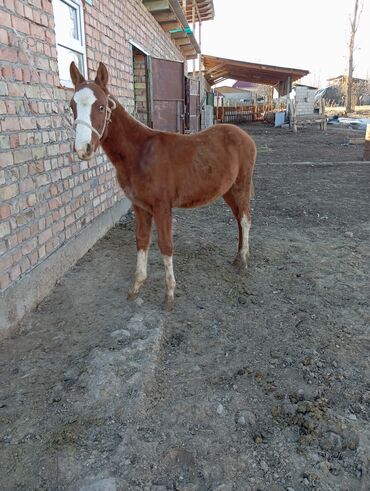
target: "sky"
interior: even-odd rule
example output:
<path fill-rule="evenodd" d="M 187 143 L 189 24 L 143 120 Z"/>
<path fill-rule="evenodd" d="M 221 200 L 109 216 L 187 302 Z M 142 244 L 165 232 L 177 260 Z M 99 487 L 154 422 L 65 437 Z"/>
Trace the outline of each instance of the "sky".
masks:
<path fill-rule="evenodd" d="M 302 79 L 303 83 L 325 88 L 327 78 L 335 77 L 345 73 L 348 66 L 348 46 L 350 31 L 349 17 L 353 14 L 355 0 L 259 0 L 255 1 L 245 0 L 213 0 L 215 8 L 215 19 L 202 23 L 202 53 L 245 61 L 309 70 L 310 74 Z M 356 49 L 354 55 L 355 66 L 354 77 L 370 78 L 370 0 L 363 0 L 363 9 L 356 37 Z"/>

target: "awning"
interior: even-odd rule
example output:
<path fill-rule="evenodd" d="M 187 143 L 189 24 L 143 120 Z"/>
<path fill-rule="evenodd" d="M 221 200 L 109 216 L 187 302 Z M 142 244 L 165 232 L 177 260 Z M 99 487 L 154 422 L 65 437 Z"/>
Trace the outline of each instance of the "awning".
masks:
<path fill-rule="evenodd" d="M 287 94 L 288 81 L 290 85 L 295 81 L 309 74 L 308 70 L 274 66 L 262 64 L 252 63 L 206 55 L 202 55 L 202 60 L 205 71 L 204 72 L 205 77 L 208 82 L 212 86 L 227 79 L 246 81 L 275 87 L 281 95 Z"/>
<path fill-rule="evenodd" d="M 200 48 L 192 30 L 192 21 L 200 22 L 214 18 L 214 13 L 213 0 L 183 0 L 143 0 L 144 5 L 162 27 L 164 31 L 168 33 L 186 59 L 195 59 L 200 52 Z"/>

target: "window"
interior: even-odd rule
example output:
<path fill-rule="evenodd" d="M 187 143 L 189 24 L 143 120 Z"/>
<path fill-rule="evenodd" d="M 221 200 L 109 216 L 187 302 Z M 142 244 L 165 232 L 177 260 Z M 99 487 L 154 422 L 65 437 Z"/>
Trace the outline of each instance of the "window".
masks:
<path fill-rule="evenodd" d="M 60 80 L 63 85 L 70 87 L 73 85 L 70 78 L 69 69 L 70 63 L 74 61 L 82 74 L 86 77 L 87 75 L 86 57 L 82 2 L 79 0 L 53 0 L 53 5 L 55 25 L 58 60 L 59 74 Z"/>

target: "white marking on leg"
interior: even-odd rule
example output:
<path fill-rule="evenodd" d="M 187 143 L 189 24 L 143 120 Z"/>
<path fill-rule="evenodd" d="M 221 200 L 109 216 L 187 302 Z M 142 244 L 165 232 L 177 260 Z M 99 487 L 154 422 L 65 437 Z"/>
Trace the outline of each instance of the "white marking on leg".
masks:
<path fill-rule="evenodd" d="M 84 122 L 91 126 L 91 111 L 93 103 L 97 100 L 92 90 L 88 88 L 83 88 L 75 93 L 73 98 L 76 104 L 77 115 L 76 119 Z M 75 146 L 77 154 L 82 154 L 86 152 L 86 148 L 87 144 L 91 144 L 92 135 L 92 131 L 89 127 L 82 124 L 76 123 L 76 129 Z"/>
<path fill-rule="evenodd" d="M 173 258 L 174 257 L 170 256 L 162 255 L 165 268 L 166 286 L 166 299 L 170 301 L 174 301 L 174 293 L 176 285 L 176 283 L 173 268 Z"/>
<path fill-rule="evenodd" d="M 243 214 L 241 219 L 240 221 L 242 229 L 242 247 L 240 251 L 240 255 L 243 262 L 246 266 L 247 260 L 247 258 L 249 254 L 249 233 L 251 225 L 251 223 L 248 219 L 246 215 Z"/>
<path fill-rule="evenodd" d="M 147 277 L 147 268 L 148 254 L 148 250 L 139 250 L 137 254 L 137 262 L 135 276 L 135 280 L 133 285 L 130 291 L 130 295 L 136 295 L 139 291 L 145 281 Z"/>

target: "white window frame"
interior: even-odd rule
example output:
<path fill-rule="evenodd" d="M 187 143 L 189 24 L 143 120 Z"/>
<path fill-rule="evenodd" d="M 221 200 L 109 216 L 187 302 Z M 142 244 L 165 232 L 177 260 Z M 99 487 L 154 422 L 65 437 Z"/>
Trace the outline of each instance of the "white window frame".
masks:
<path fill-rule="evenodd" d="M 57 19 L 55 15 L 56 10 L 54 7 L 56 3 L 63 3 L 75 9 L 77 13 L 77 17 L 78 39 L 58 39 L 56 34 L 56 45 L 64 48 L 69 49 L 78 53 L 82 56 L 83 62 L 83 74 L 86 79 L 87 77 L 87 61 L 85 37 L 84 20 L 84 11 L 83 4 L 81 0 L 52 0 L 54 12 L 54 21 L 56 26 L 58 22 L 63 22 L 63 19 Z M 67 87 L 73 87 L 73 84 L 70 78 L 66 80 L 60 78 L 60 83 Z M 59 61 L 59 53 L 58 56 L 58 63 Z"/>

